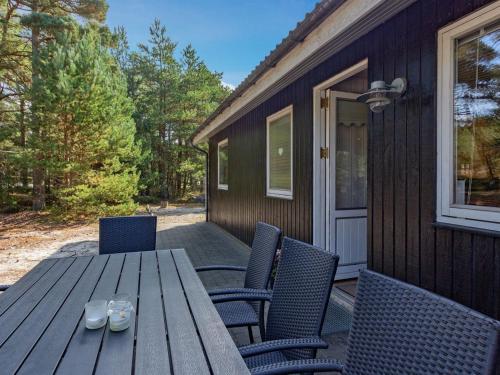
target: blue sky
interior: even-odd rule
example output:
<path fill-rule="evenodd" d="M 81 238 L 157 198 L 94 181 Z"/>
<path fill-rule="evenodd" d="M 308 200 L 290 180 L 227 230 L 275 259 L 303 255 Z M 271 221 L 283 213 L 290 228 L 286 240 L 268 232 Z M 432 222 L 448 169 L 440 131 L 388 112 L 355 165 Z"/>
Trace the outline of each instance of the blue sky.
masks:
<path fill-rule="evenodd" d="M 109 8 L 107 22 L 110 27 L 122 25 L 126 28 L 130 44 L 133 48 L 137 43 L 147 41 L 149 25 L 158 17 L 166 27 L 170 37 L 179 44 L 179 50 L 190 42 L 210 69 L 225 73 L 223 81 L 234 86 L 241 82 L 246 76 L 283 37 L 314 7 L 316 0 L 108 0 Z"/>

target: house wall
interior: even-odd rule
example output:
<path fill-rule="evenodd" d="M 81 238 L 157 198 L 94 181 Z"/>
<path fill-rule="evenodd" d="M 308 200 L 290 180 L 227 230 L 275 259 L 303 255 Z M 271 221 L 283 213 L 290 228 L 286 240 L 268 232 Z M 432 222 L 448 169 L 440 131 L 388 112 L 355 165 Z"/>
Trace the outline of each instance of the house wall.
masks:
<path fill-rule="evenodd" d="M 408 94 L 380 114 L 371 114 L 369 127 L 368 166 L 368 253 L 369 268 L 436 292 L 492 316 L 500 319 L 500 235 L 434 226 L 436 197 L 436 111 L 437 29 L 490 2 L 486 0 L 421 0 L 312 70 L 276 95 L 210 139 L 210 219 L 247 243 L 251 242 L 256 221 L 264 221 L 281 227 L 286 235 L 312 243 L 313 119 L 312 91 L 314 86 L 365 58 L 369 59 L 369 81 L 383 79 L 389 82 L 397 76 L 407 77 L 409 84 Z M 265 131 L 266 117 L 290 104 L 294 105 L 294 200 L 270 198 L 265 196 Z M 229 138 L 229 191 L 217 190 L 217 141 Z"/>

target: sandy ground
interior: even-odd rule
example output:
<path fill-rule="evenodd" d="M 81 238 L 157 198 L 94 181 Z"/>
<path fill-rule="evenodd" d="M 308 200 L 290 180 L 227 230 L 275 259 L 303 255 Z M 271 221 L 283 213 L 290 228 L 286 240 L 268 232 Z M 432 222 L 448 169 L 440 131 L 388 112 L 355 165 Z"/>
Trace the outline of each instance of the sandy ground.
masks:
<path fill-rule="evenodd" d="M 0 215 L 0 284 L 11 284 L 15 282 L 42 260 L 49 257 L 61 257 L 96 254 L 98 250 L 98 224 L 78 223 L 65 224 L 65 223 L 52 223 L 46 213 L 23 212 L 9 215 Z M 205 220 L 203 208 L 196 206 L 172 206 L 167 209 L 161 209 L 157 207 L 151 207 L 152 211 L 158 216 L 158 231 L 181 225 L 185 225 Z"/>

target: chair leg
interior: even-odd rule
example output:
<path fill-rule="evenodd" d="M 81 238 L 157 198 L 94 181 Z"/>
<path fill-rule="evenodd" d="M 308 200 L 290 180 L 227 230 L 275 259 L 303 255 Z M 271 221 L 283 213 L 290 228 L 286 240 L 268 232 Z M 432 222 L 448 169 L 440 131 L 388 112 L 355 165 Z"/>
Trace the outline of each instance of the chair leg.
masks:
<path fill-rule="evenodd" d="M 251 345 L 252 344 L 254 343 L 254 339 L 253 335 L 252 326 L 247 326 L 248 328 L 248 332 Z"/>
<path fill-rule="evenodd" d="M 264 342 L 265 338 L 265 327 L 264 314 L 265 306 L 264 302 L 261 302 L 259 310 L 259 327 L 261 339 L 261 342 Z"/>

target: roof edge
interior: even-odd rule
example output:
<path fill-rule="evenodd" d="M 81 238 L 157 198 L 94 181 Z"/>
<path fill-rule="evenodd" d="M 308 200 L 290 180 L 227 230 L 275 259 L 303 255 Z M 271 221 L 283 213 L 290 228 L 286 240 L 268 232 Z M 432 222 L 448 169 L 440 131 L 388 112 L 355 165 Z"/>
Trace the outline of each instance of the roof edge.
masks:
<path fill-rule="evenodd" d="M 297 45 L 303 42 L 307 35 L 319 25 L 341 5 L 349 0 L 324 0 L 317 3 L 312 11 L 306 14 L 303 20 L 299 22 L 295 28 L 267 55 L 235 89 L 209 116 L 195 131 L 189 139 L 194 143 L 201 143 L 195 141 L 196 136 L 214 120 L 220 114 L 227 108 L 261 77 L 265 73 L 272 68 Z"/>

